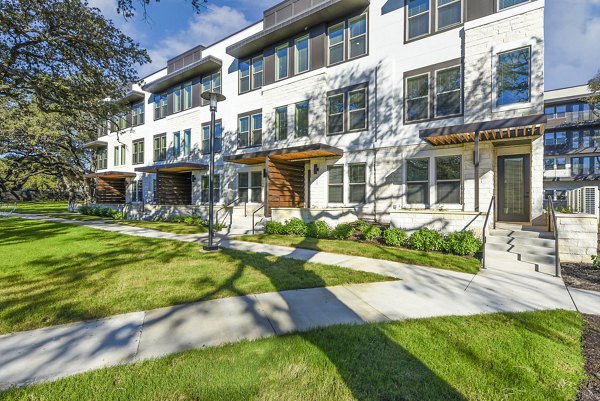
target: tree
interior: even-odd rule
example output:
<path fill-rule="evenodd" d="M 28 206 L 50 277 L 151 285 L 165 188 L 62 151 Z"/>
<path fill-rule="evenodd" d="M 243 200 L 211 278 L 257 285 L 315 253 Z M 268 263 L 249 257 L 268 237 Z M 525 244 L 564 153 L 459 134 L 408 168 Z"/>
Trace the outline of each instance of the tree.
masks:
<path fill-rule="evenodd" d="M 161 0 L 117 0 L 117 12 L 121 14 L 126 18 L 129 18 L 134 16 L 139 5 L 143 13 L 145 19 L 147 15 L 147 8 L 150 4 L 153 1 L 158 3 Z M 191 5 L 194 11 L 198 13 L 205 7 L 203 3 L 207 3 L 207 0 L 190 0 Z"/>
<path fill-rule="evenodd" d="M 41 111 L 69 113 L 73 115 L 83 112 L 106 116 L 115 105 L 104 100 L 108 98 L 119 98 L 130 84 L 138 79 L 135 65 L 150 62 L 147 52 L 130 38 L 122 33 L 95 8 L 90 8 L 85 0 L 1 0 L 0 5 L 0 97 L 28 108 L 26 104 L 35 98 L 37 108 Z"/>
<path fill-rule="evenodd" d="M 588 87 L 593 96 L 588 97 L 588 101 L 595 113 L 600 119 L 600 70 L 588 83 Z"/>

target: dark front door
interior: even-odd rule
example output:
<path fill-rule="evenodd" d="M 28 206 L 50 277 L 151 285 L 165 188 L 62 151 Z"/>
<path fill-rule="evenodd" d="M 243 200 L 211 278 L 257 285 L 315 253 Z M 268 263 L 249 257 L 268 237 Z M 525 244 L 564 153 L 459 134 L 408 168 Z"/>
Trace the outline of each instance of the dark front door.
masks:
<path fill-rule="evenodd" d="M 528 222 L 530 219 L 530 155 L 498 156 L 498 220 L 512 222 Z"/>

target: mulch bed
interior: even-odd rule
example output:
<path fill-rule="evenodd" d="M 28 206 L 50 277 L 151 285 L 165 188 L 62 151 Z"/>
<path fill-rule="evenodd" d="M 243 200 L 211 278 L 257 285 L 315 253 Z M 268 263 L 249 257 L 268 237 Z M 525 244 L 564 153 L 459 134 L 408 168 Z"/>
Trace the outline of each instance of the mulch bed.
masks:
<path fill-rule="evenodd" d="M 600 291 L 600 268 L 593 267 L 591 264 L 578 264 L 564 263 L 562 266 L 562 271 L 563 279 L 567 286 L 588 290 Z"/>
<path fill-rule="evenodd" d="M 588 375 L 588 379 L 581 388 L 578 399 L 580 401 L 600 401 L 600 315 L 584 315 L 585 323 L 586 321 L 583 338 L 583 350 L 585 358 L 585 368 Z"/>

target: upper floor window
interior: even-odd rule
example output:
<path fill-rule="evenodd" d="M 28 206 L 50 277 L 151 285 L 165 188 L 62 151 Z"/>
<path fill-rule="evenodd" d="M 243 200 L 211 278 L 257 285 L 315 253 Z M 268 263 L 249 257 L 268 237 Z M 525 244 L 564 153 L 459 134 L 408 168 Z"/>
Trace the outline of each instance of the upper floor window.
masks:
<path fill-rule="evenodd" d="M 221 71 L 215 73 L 207 75 L 202 78 L 202 92 L 213 91 L 211 92 L 221 93 Z M 210 101 L 201 98 L 201 106 L 207 105 Z"/>
<path fill-rule="evenodd" d="M 108 168 L 107 167 L 107 149 L 105 148 L 97 151 L 96 158 L 97 156 L 97 169 L 99 170 Z"/>
<path fill-rule="evenodd" d="M 173 157 L 176 157 L 174 158 L 180 157 L 181 153 L 181 137 L 180 132 L 174 132 L 173 135 Z"/>
<path fill-rule="evenodd" d="M 114 166 L 121 166 L 126 164 L 126 149 L 125 145 L 121 145 L 119 146 L 115 146 L 114 148 L 113 161 Z"/>
<path fill-rule="evenodd" d="M 254 146 L 258 146 L 262 144 L 262 113 L 257 113 L 255 114 L 239 117 L 238 124 L 238 147 L 242 148 Z"/>
<path fill-rule="evenodd" d="M 182 93 L 182 88 L 183 87 L 179 86 L 174 88 L 172 92 L 173 102 L 173 113 L 176 113 L 181 111 L 182 102 L 181 91 Z"/>
<path fill-rule="evenodd" d="M 430 33 L 430 0 L 408 0 L 407 25 L 407 39 L 410 40 Z"/>
<path fill-rule="evenodd" d="M 345 97 L 343 93 L 333 95 L 328 98 L 328 134 L 340 133 L 344 132 L 344 123 Z"/>
<path fill-rule="evenodd" d="M 156 95 L 154 97 L 154 119 L 157 120 L 163 118 L 167 116 L 167 95 L 165 92 L 164 94 Z"/>
<path fill-rule="evenodd" d="M 183 133 L 183 155 L 188 157 L 191 153 L 191 131 L 190 129 L 186 129 Z"/>
<path fill-rule="evenodd" d="M 346 59 L 351 59 L 367 54 L 368 48 L 367 14 L 362 15 L 352 18 L 347 21 L 332 26 L 328 28 L 328 46 L 327 65 L 333 65 L 345 61 Z M 346 43 L 346 25 L 348 29 L 348 39 Z M 346 45 L 348 46 L 348 51 L 346 51 Z"/>
<path fill-rule="evenodd" d="M 287 138 L 288 127 L 287 116 L 287 106 L 283 106 L 285 107 L 280 107 L 275 110 L 275 140 L 283 140 Z"/>
<path fill-rule="evenodd" d="M 167 143 L 166 138 L 166 134 L 161 134 L 155 136 L 153 141 L 154 161 L 164 161 L 166 158 Z"/>
<path fill-rule="evenodd" d="M 296 137 L 304 137 L 309 135 L 309 100 L 301 102 L 295 104 L 294 132 Z"/>
<path fill-rule="evenodd" d="M 210 154 L 210 123 L 206 123 L 202 125 L 202 154 Z M 215 144 L 215 152 L 217 153 L 221 151 L 222 144 L 221 136 L 222 138 L 222 125 L 221 121 L 215 121 L 215 136 L 214 140 Z"/>
<path fill-rule="evenodd" d="M 436 89 L 435 100 L 435 117 L 444 117 L 456 115 L 460 115 L 462 106 L 461 97 L 461 70 L 459 66 L 447 69 L 436 71 L 435 76 Z"/>
<path fill-rule="evenodd" d="M 437 0 L 437 29 L 442 29 L 456 25 L 462 23 L 462 0 Z"/>
<path fill-rule="evenodd" d="M 363 55 L 367 53 L 367 20 L 366 13 L 362 15 L 357 17 L 349 20 L 348 24 L 349 38 L 349 59 L 355 58 Z"/>
<path fill-rule="evenodd" d="M 405 97 L 406 121 L 417 121 L 429 119 L 429 74 L 425 74 L 419 76 L 408 78 L 406 81 Z"/>
<path fill-rule="evenodd" d="M 523 3 L 527 3 L 531 1 L 532 0 L 499 0 L 498 7 L 499 10 L 501 10 L 515 6 Z"/>
<path fill-rule="evenodd" d="M 263 59 L 261 55 L 252 59 L 240 60 L 239 65 L 239 92 L 242 93 L 250 91 L 252 89 L 256 89 L 262 87 L 263 75 Z"/>
<path fill-rule="evenodd" d="M 189 82 L 183 85 L 183 95 L 184 93 L 183 100 L 183 109 L 186 110 L 192 107 L 192 82 Z"/>
<path fill-rule="evenodd" d="M 294 47 L 295 51 L 295 73 L 298 74 L 309 70 L 309 34 L 302 37 L 297 39 L 296 38 Z"/>
<path fill-rule="evenodd" d="M 133 141 L 132 146 L 132 164 L 143 164 L 144 162 L 144 141 L 145 140 L 141 139 L 139 140 Z"/>
<path fill-rule="evenodd" d="M 275 55 L 275 79 L 278 80 L 288 77 L 288 43 L 280 46 L 276 48 Z"/>
<path fill-rule="evenodd" d="M 497 75 L 497 106 L 503 106 L 520 103 L 526 103 L 530 101 L 530 48 L 526 47 L 498 54 Z"/>
<path fill-rule="evenodd" d="M 367 115 L 368 93 L 366 83 L 361 85 L 330 92 L 327 100 L 327 120 L 328 134 L 336 134 L 351 131 L 359 131 L 367 128 Z"/>
<path fill-rule="evenodd" d="M 546 159 L 544 159 L 544 168 L 546 171 L 550 170 L 554 170 L 554 159 L 550 158 Z"/>
<path fill-rule="evenodd" d="M 344 35 L 345 27 L 344 23 L 342 23 L 328 28 L 328 65 L 335 64 L 344 61 Z"/>
<path fill-rule="evenodd" d="M 132 126 L 136 126 L 144 124 L 144 104 L 145 103 L 141 102 L 132 106 Z"/>

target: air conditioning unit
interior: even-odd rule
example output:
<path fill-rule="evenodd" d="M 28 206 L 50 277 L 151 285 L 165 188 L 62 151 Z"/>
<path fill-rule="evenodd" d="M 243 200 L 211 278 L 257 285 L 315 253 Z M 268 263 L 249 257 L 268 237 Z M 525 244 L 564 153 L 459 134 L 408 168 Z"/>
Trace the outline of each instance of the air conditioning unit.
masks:
<path fill-rule="evenodd" d="M 567 191 L 567 206 L 574 212 L 598 215 L 600 203 L 599 188 L 597 187 L 583 187 L 578 189 Z"/>

